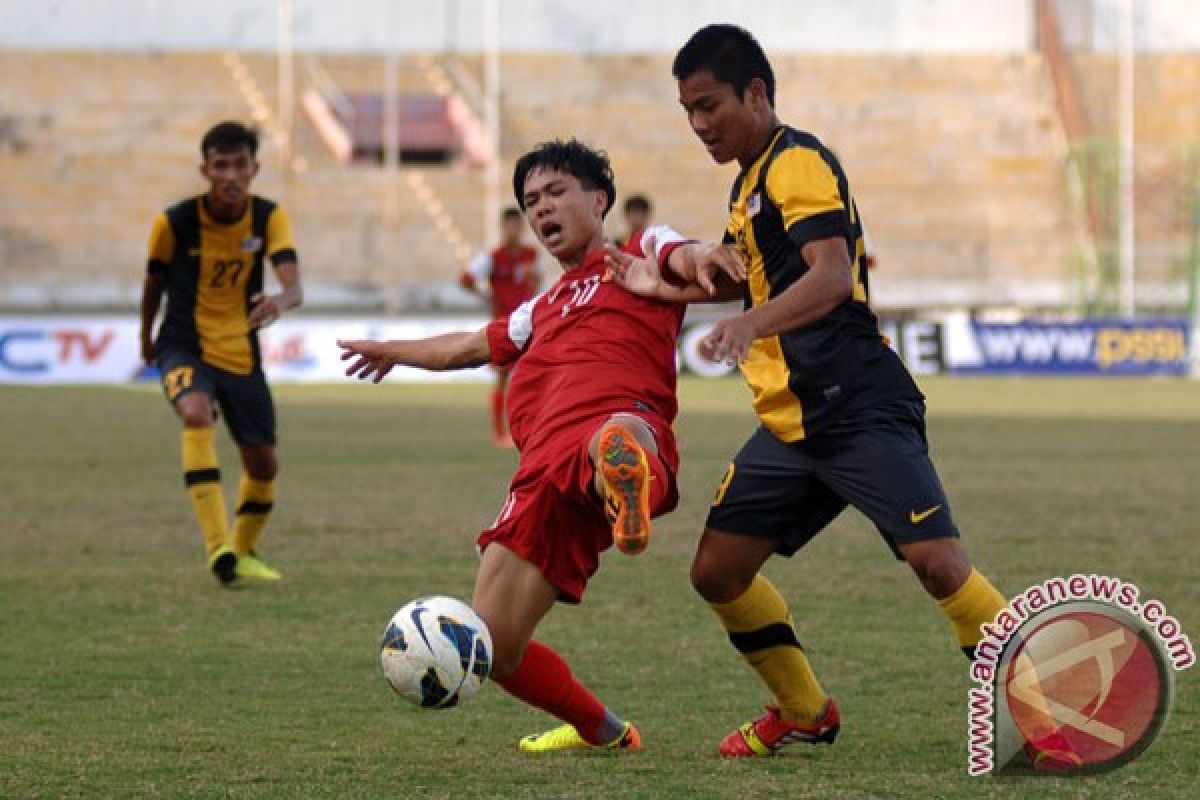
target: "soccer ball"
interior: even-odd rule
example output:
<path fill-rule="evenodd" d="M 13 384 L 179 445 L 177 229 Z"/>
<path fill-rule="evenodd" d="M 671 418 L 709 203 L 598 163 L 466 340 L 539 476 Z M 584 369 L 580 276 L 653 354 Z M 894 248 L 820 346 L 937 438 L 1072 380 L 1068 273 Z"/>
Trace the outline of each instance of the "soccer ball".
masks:
<path fill-rule="evenodd" d="M 457 599 L 445 596 L 433 596 L 415 599 L 395 613 L 385 630 L 381 644 L 381 661 L 384 674 L 392 688 L 405 699 L 423 708 L 450 708 L 468 699 L 479 691 L 490 672 L 492 661 L 492 641 L 486 625 L 473 609 Z"/>

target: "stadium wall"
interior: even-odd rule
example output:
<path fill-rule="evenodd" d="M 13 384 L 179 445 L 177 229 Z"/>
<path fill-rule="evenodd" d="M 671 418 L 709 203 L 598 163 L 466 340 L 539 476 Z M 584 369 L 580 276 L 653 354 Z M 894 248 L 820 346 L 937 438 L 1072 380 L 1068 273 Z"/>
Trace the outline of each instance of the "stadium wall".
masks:
<path fill-rule="evenodd" d="M 1031 0 L 804 0 L 667 0 L 651 3 L 628 0 L 592 4 L 576 0 L 502 0 L 500 42 L 505 51 L 612 53 L 675 51 L 685 33 L 713 21 L 739 22 L 757 33 L 767 48 L 777 52 L 1012 52 L 1028 50 L 1034 41 Z M 267 0 L 213 0 L 171 3 L 154 0 L 44 0 L 38 3 L 0 0 L 0 47 L 132 50 L 272 50 L 276 45 L 276 4 Z M 458 50 L 477 51 L 483 46 L 483 0 L 447 0 L 435 4 L 398 2 L 391 0 L 356 0 L 351 7 L 328 0 L 293 0 L 294 45 L 298 50 L 354 52 Z"/>
<path fill-rule="evenodd" d="M 572 0 L 503 0 L 500 43 L 505 51 L 612 53 L 674 51 L 681 33 L 712 21 L 735 21 L 755 31 L 774 52 L 1018 52 L 1032 47 L 1035 28 L 1032 0 L 753 0 L 665 0 L 653 3 L 625 0 L 589 4 Z M 129 50 L 223 49 L 274 50 L 277 36 L 276 4 L 270 0 L 214 0 L 168 3 L 157 0 L 0 0 L 0 47 Z M 482 48 L 483 0 L 444 0 L 432 5 L 391 0 L 355 0 L 353 15 L 333 0 L 293 0 L 294 45 L 299 50 L 353 52 L 457 50 L 476 51 Z M 1135 37 L 1140 51 L 1200 51 L 1200 26 L 1187 23 L 1195 13 L 1195 0 L 1156 0 L 1135 3 Z M 1056 0 L 1069 46 L 1111 53 L 1117 45 L 1117 0 Z"/>

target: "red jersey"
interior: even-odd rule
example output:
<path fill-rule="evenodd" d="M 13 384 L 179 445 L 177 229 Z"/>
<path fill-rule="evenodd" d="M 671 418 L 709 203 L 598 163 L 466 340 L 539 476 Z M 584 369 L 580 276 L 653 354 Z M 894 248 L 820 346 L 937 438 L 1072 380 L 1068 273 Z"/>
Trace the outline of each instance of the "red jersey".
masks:
<path fill-rule="evenodd" d="M 648 425 L 657 443 L 657 457 L 648 460 L 652 474 L 650 510 L 654 517 L 672 510 L 679 500 L 676 479 L 679 458 L 670 425 L 676 415 L 675 382 L 675 345 L 685 306 L 644 299 L 602 279 L 606 270 L 602 251 L 595 251 L 548 290 L 488 326 L 487 335 L 493 363 L 500 367 L 516 363 L 508 385 L 509 426 L 521 455 L 519 465 L 497 519 L 477 540 L 481 551 L 498 542 L 534 566 L 558 589 L 561 601 L 578 602 L 599 564 L 599 554 L 612 544 L 611 527 L 593 490 L 594 470 L 588 452 L 589 441 L 603 421 L 617 411 L 635 414 Z M 678 235 L 655 246 L 662 264 Z M 630 251 L 640 256 L 640 240 Z"/>
<path fill-rule="evenodd" d="M 539 281 L 537 266 L 538 252 L 532 247 L 521 245 L 512 250 L 502 246 L 479 258 L 471 265 L 469 272 L 476 285 L 487 283 L 489 287 L 494 317 L 500 317 L 510 313 L 536 293 Z"/>
<path fill-rule="evenodd" d="M 621 249 L 638 256 L 642 255 L 641 241 L 646 231 L 646 228 L 636 228 L 631 231 L 628 238 L 624 242 L 620 244 Z"/>
<path fill-rule="evenodd" d="M 492 322 L 486 330 L 494 366 L 516 365 L 508 385 L 509 427 L 524 461 L 526 453 L 574 426 L 619 412 L 633 413 L 669 428 L 677 413 L 676 388 L 676 342 L 686 308 L 684 304 L 668 303 L 637 296 L 604 279 L 605 268 L 602 251 L 593 251 L 580 267 L 568 271 L 556 284 L 509 315 Z M 678 466 L 675 452 L 660 454 L 673 471 Z"/>

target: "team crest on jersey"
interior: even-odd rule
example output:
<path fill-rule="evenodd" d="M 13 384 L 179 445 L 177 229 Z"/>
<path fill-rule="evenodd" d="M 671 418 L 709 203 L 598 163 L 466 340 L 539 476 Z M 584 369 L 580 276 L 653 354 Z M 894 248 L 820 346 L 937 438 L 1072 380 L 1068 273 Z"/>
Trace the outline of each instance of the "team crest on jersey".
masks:
<path fill-rule="evenodd" d="M 761 211 L 761 193 L 757 192 L 753 192 L 747 199 L 747 213 L 749 217 L 754 217 Z"/>
<path fill-rule="evenodd" d="M 258 252 L 263 246 L 263 241 L 262 237 L 252 236 L 248 236 L 241 241 L 241 252 Z"/>

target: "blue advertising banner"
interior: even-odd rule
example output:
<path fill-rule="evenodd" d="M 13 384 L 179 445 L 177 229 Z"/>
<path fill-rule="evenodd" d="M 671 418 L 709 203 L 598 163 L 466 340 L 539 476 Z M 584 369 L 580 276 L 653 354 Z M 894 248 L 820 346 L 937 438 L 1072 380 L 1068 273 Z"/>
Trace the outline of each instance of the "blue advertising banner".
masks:
<path fill-rule="evenodd" d="M 1013 324 L 992 324 L 970 323 L 945 331 L 956 341 L 946 343 L 951 357 L 947 358 L 948 371 L 958 374 L 1035 374 L 1128 376 L 1151 375 L 1187 375 L 1189 324 L 1183 319 L 1144 319 L 1140 320 L 1090 320 L 1074 323 L 1025 322 Z"/>

